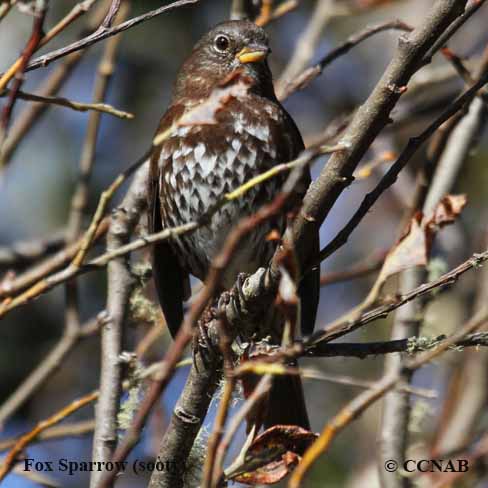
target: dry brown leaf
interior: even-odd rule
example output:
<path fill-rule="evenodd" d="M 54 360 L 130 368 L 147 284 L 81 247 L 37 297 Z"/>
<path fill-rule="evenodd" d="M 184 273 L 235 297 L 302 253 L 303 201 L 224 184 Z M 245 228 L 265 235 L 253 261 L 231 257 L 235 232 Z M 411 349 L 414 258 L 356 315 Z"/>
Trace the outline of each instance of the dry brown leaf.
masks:
<path fill-rule="evenodd" d="M 317 435 L 298 426 L 286 425 L 277 425 L 268 429 L 255 439 L 247 451 L 244 463 L 239 470 L 239 473 L 230 477 L 234 481 L 250 485 L 263 484 L 267 485 L 279 482 L 291 472 L 298 463 L 303 453 L 316 439 Z"/>
<path fill-rule="evenodd" d="M 214 125 L 218 123 L 216 116 L 232 99 L 239 98 L 245 96 L 254 82 L 249 76 L 245 76 L 241 71 L 235 71 L 218 86 L 212 92 L 208 98 L 191 109 L 182 116 L 178 122 L 178 126 L 210 125 Z"/>
<path fill-rule="evenodd" d="M 463 194 L 459 195 L 448 195 L 444 197 L 435 209 L 433 214 L 429 221 L 429 225 L 433 224 L 441 227 L 454 222 L 457 218 L 467 203 L 467 199 L 466 195 Z"/>
<path fill-rule="evenodd" d="M 457 219 L 467 202 L 466 195 L 447 195 L 438 204 L 431 215 L 425 218 L 420 211 L 413 217 L 406 231 L 400 240 L 390 251 L 386 258 L 379 276 L 378 282 L 382 284 L 389 277 L 406 269 L 416 266 L 423 266 L 427 265 L 432 246 L 433 241 L 438 231 L 445 226 L 452 223 Z"/>
<path fill-rule="evenodd" d="M 428 252 L 426 234 L 423 224 L 423 219 L 422 215 L 419 211 L 412 219 L 404 235 L 396 245 L 391 249 L 386 258 L 380 273 L 379 281 L 384 282 L 388 277 L 412 267 L 417 266 L 426 266 L 428 258 Z"/>

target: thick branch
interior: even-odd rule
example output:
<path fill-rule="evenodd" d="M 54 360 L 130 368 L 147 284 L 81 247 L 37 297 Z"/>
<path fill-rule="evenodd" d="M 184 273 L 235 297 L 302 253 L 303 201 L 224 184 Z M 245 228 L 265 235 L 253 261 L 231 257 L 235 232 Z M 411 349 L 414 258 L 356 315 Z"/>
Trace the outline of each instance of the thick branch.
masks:
<path fill-rule="evenodd" d="M 351 183 L 354 170 L 373 141 L 390 120 L 390 114 L 412 76 L 418 68 L 419 60 L 424 56 L 435 41 L 463 11 L 466 3 L 464 0 L 438 0 L 421 24 L 412 33 L 401 37 L 397 51 L 381 79 L 367 100 L 357 111 L 342 140 L 349 145 L 349 149 L 339 154 L 333 155 L 319 177 L 310 188 L 304 200 L 303 208 L 294 225 L 288 232 L 287 238 L 293 242 L 303 269 L 307 269 L 313 259 L 311 245 L 313 241 L 310 236 L 315 235 L 342 191 Z"/>
<path fill-rule="evenodd" d="M 95 429 L 92 458 L 97 461 L 107 461 L 111 459 L 117 438 L 117 417 L 121 387 L 121 379 L 122 367 L 119 356 L 121 352 L 123 329 L 133 282 L 128 263 L 124 256 L 109 262 L 108 269 L 107 323 L 102 330 L 102 360 L 100 390 L 100 397 L 97 405 Z M 137 172 L 133 182 L 121 205 L 113 212 L 107 243 L 108 250 L 119 247 L 128 241 L 138 221 L 146 203 L 146 186 L 148 165 L 145 165 Z M 90 484 L 92 488 L 96 487 L 103 473 L 94 472 Z"/>
<path fill-rule="evenodd" d="M 472 100 L 468 113 L 453 130 L 439 159 L 427 191 L 417 203 L 419 208 L 413 210 L 420 210 L 426 215 L 430 214 L 445 195 L 451 192 L 465 164 L 469 152 L 473 149 L 484 120 L 485 106 L 478 96 Z M 382 468 L 387 460 L 394 459 L 401 464 L 406 460 L 409 437 L 410 411 L 410 396 L 408 392 L 392 391 L 385 396 L 383 406 L 378 465 L 380 469 L 380 479 L 384 488 L 412 487 L 411 480 L 406 477 L 400 478 Z M 392 329 L 391 337 L 396 340 L 418 334 L 422 327 L 427 300 L 413 301 L 398 311 Z M 401 274 L 399 292 L 402 293 L 423 283 L 427 275 L 426 269 L 408 269 Z M 385 358 L 385 375 L 402 367 L 402 356 L 398 354 Z M 411 380 L 411 371 L 400 372 L 406 385 L 409 384 Z M 482 65 L 476 76 L 486 76 L 486 67 Z"/>
<path fill-rule="evenodd" d="M 369 356 L 373 356 L 404 352 L 411 354 L 427 350 L 435 347 L 441 341 L 445 339 L 444 335 L 432 338 L 428 337 L 417 337 L 415 336 L 403 339 L 380 342 L 360 343 L 320 343 L 316 346 L 307 350 L 306 357 L 354 357 L 363 359 Z M 457 342 L 453 346 L 454 349 L 458 348 L 488 346 L 488 332 L 480 332 L 469 335 L 465 338 Z"/>

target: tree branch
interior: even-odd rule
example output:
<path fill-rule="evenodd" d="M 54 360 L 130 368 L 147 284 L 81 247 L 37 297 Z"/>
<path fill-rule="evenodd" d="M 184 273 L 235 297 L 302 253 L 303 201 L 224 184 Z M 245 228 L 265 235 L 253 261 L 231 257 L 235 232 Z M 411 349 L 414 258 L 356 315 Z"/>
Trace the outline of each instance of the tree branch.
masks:
<path fill-rule="evenodd" d="M 35 59 L 26 66 L 26 71 L 28 71 L 46 66 L 55 60 L 77 51 L 85 48 L 112 36 L 136 26 L 141 23 L 149 20 L 170 10 L 186 5 L 197 3 L 200 0 L 178 0 L 170 4 L 165 5 L 134 18 L 128 20 L 120 24 L 110 28 L 105 28 L 103 25 L 92 34 L 67 46 L 48 53 Z"/>
<path fill-rule="evenodd" d="M 335 437 L 348 425 L 374 403 L 395 387 L 402 379 L 401 373 L 405 370 L 414 371 L 427 364 L 478 328 L 485 324 L 488 319 L 488 308 L 484 307 L 479 313 L 472 317 L 459 331 L 443 341 L 433 350 L 420 354 L 414 358 L 405 360 L 399 372 L 390 372 L 377 382 L 375 386 L 357 396 L 343 408 L 327 423 L 319 437 L 305 453 L 301 461 L 290 479 L 289 488 L 299 488 L 307 472 L 320 455 L 327 451 Z"/>
<path fill-rule="evenodd" d="M 390 113 L 400 98 L 412 76 L 418 68 L 418 60 L 422 58 L 433 43 L 463 11 L 466 1 L 462 0 L 437 0 L 421 24 L 411 33 L 400 38 L 398 49 L 382 77 L 364 104 L 358 109 L 342 139 L 349 148 L 341 153 L 332 156 L 318 178 L 310 188 L 305 197 L 302 210 L 292 228 L 287 231 L 287 237 L 294 245 L 302 269 L 308 269 L 314 259 L 311 247 L 312 240 L 310 236 L 315 235 L 342 191 L 351 183 L 353 174 L 360 160 L 376 137 L 390 120 Z"/>
<path fill-rule="evenodd" d="M 31 35 L 23 51 L 17 68 L 12 73 L 12 77 L 15 76 L 15 80 L 12 88 L 9 94 L 7 102 L 2 111 L 0 122 L 0 153 L 2 150 L 10 119 L 17 96 L 17 94 L 23 82 L 23 74 L 27 66 L 30 59 L 40 44 L 42 37 L 44 21 L 48 7 L 48 0 L 36 0 L 35 4 L 33 25 Z M 3 163 L 0 159 L 0 165 Z"/>
<path fill-rule="evenodd" d="M 107 269 L 108 281 L 107 308 L 107 321 L 102 330 L 102 339 L 100 386 L 100 396 L 96 411 L 96 424 L 94 436 L 92 458 L 97 461 L 110 461 L 117 441 L 117 417 L 121 389 L 122 369 L 121 359 L 123 330 L 130 296 L 134 282 L 127 259 L 121 257 L 110 262 Z M 113 212 L 107 241 L 108 251 L 120 247 L 128 241 L 146 205 L 146 190 L 148 165 L 144 165 L 137 173 L 129 189 L 120 206 Z M 93 472 L 90 482 L 90 487 L 95 488 L 103 476 L 103 472 Z"/>

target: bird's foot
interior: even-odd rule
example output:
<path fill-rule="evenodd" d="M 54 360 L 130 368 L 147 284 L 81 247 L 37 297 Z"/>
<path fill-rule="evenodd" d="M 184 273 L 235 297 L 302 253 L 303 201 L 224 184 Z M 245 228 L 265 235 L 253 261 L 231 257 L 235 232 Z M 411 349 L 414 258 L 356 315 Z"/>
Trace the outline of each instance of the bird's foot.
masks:
<path fill-rule="evenodd" d="M 220 319 L 220 314 L 223 313 L 225 306 L 230 300 L 229 293 L 224 292 L 220 297 L 217 305 L 208 307 L 198 322 L 197 326 L 198 328 L 194 335 L 193 342 L 193 349 L 194 363 L 196 367 L 195 357 L 198 353 L 205 367 L 215 362 L 217 357 L 221 356 L 219 344 L 219 328 L 215 326 L 216 321 Z"/>
<path fill-rule="evenodd" d="M 241 272 L 238 276 L 232 291 L 232 298 L 231 302 L 232 308 L 232 316 L 239 324 L 239 333 L 245 337 L 249 337 L 253 335 L 255 330 L 256 317 L 262 312 L 259 309 L 259 304 L 256 300 L 261 294 L 265 287 L 267 272 L 266 268 L 260 268 L 250 276 Z"/>
<path fill-rule="evenodd" d="M 205 324 L 206 321 L 198 320 L 198 330 L 194 333 L 192 345 L 194 367 L 198 370 L 198 362 L 197 356 L 201 356 L 199 357 L 205 368 L 212 363 L 217 352 L 209 336 L 207 328 Z"/>

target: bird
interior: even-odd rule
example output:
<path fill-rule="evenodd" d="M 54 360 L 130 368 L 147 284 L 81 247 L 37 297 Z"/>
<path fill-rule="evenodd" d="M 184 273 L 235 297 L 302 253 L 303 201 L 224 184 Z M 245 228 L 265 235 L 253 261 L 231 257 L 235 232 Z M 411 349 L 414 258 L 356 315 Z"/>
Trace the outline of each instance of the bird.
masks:
<path fill-rule="evenodd" d="M 151 233 L 197 220 L 216 204 L 223 195 L 276 165 L 295 159 L 304 150 L 304 143 L 295 122 L 275 96 L 272 74 L 268 65 L 269 41 L 266 31 L 249 20 L 233 20 L 219 23 L 199 40 L 177 74 L 170 105 L 161 119 L 156 135 L 170 132 L 154 150 L 150 160 L 148 192 L 148 228 Z M 278 194 L 286 178 L 284 174 L 270 179 L 251 189 L 241 198 L 231 201 L 212 214 L 208 222 L 193 232 L 171 240 L 158 242 L 152 247 L 152 265 L 156 290 L 169 331 L 174 338 L 183 320 L 184 303 L 190 296 L 189 275 L 204 280 L 215 257 L 233 226 L 242 218 L 253 214 Z M 252 273 L 268 264 L 277 246 L 276 240 L 267 238 L 274 228 L 283 233 L 287 222 L 287 215 L 281 215 L 252 230 L 241 243 L 229 266 L 224 270 L 221 281 L 222 292 L 232 287 L 240 273 Z M 310 428 L 300 377 L 296 375 L 274 377 L 262 425 L 266 428 L 282 424 Z M 206 102 L 219 87 L 239 82 L 242 77 L 249 81 L 249 89 L 230 98 L 215 114 L 215 124 L 178 125 L 177 121 Z M 298 287 L 300 302 L 300 322 L 303 335 L 313 332 L 319 297 L 319 274 L 316 268 L 304 276 Z M 306 169 L 297 197 L 302 198 L 311 181 L 310 172 Z M 318 252 L 320 239 L 317 234 L 312 247 Z"/>

